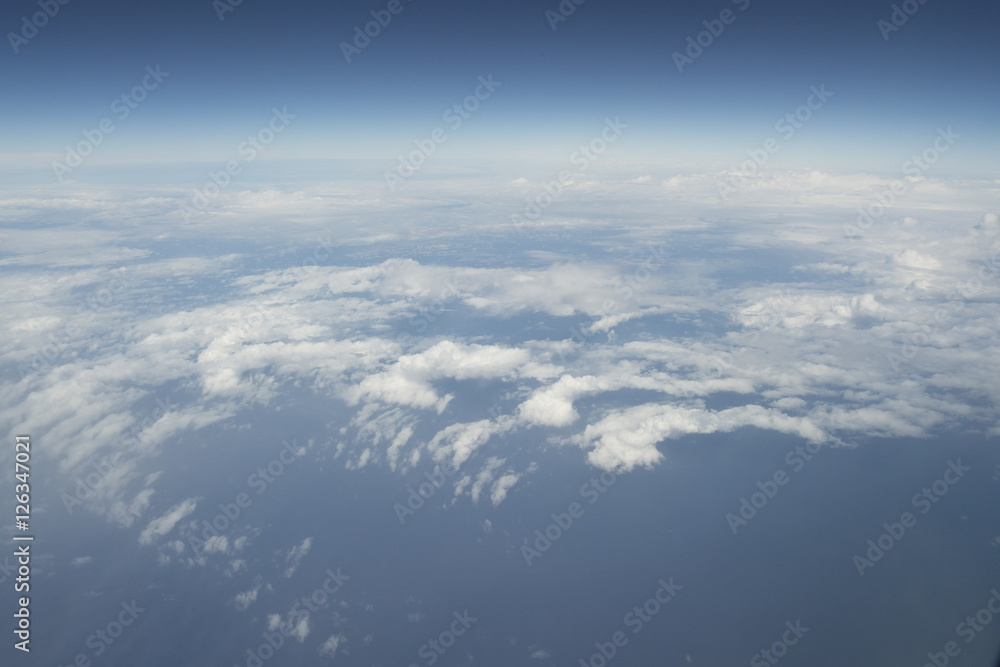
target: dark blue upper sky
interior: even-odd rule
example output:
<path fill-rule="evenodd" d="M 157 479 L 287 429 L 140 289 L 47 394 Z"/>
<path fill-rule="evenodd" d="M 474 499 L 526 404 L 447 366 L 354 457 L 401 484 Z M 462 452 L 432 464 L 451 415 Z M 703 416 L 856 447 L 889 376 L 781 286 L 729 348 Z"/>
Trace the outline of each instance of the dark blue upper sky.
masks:
<path fill-rule="evenodd" d="M 699 167 L 728 165 L 775 135 L 774 122 L 806 102 L 811 86 L 825 85 L 834 95 L 783 148 L 781 162 L 802 166 L 897 172 L 907 157 L 931 144 L 937 128 L 951 126 L 964 137 L 941 171 L 983 175 L 998 147 L 994 121 L 1000 60 L 994 37 L 1000 9 L 991 2 L 927 0 L 886 41 L 876 22 L 891 19 L 893 3 L 851 0 L 833 3 L 752 0 L 674 3 L 587 0 L 553 30 L 545 11 L 558 11 L 559 2 L 401 2 L 402 9 L 349 65 L 339 47 L 388 3 L 381 0 L 341 2 L 246 0 L 220 17 L 210 0 L 171 2 L 68 2 L 15 54 L 7 35 L 0 60 L 5 165 L 19 153 L 60 153 L 108 116 L 117 126 L 93 162 L 219 161 L 231 156 L 242 139 L 265 125 L 275 106 L 297 114 L 293 128 L 268 150 L 268 157 L 393 158 L 438 127 L 448 128 L 442 112 L 475 91 L 478 77 L 492 74 L 502 85 L 461 127 L 451 130 L 444 155 L 456 158 L 562 158 L 599 132 L 605 117 L 620 116 L 630 127 L 617 155 Z M 170 76 L 125 120 L 111 112 L 112 101 L 142 81 L 146 67 L 158 65 Z M 725 10 L 732 11 L 732 20 L 699 57 L 679 72 L 672 56 Z M 0 11 L 3 32 L 21 32 L 22 17 L 40 11 L 36 2 L 13 0 Z"/>

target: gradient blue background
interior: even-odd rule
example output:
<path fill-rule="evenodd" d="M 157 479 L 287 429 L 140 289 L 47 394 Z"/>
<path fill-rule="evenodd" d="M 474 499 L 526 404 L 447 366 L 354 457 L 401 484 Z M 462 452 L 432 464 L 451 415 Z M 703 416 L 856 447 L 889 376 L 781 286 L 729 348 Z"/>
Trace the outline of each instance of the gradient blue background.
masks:
<path fill-rule="evenodd" d="M 298 114 L 293 130 L 267 151 L 266 159 L 394 158 L 442 124 L 441 112 L 473 92 L 478 76 L 491 74 L 503 85 L 442 148 L 441 157 L 510 160 L 561 159 L 598 130 L 606 117 L 618 116 L 631 127 L 618 156 L 704 169 L 732 164 L 773 134 L 774 122 L 806 101 L 810 86 L 824 84 L 836 95 L 781 152 L 779 162 L 801 167 L 896 172 L 907 157 L 929 145 L 938 127 L 953 126 L 963 137 L 952 159 L 938 167 L 965 176 L 987 176 L 999 147 L 995 125 L 1000 60 L 995 37 L 1000 11 L 995 2 L 928 1 L 886 42 L 875 22 L 890 18 L 892 3 L 851 1 L 827 3 L 752 0 L 745 12 L 732 2 L 585 2 L 553 32 L 544 14 L 558 2 L 410 2 L 349 65 L 339 49 L 383 2 L 319 2 L 247 0 L 220 19 L 209 0 L 194 2 L 70 2 L 16 55 L 6 42 L 0 62 L 4 166 L 26 166 L 11 154 L 63 152 L 108 113 L 111 101 L 141 81 L 146 65 L 159 65 L 171 75 L 106 141 L 87 164 L 218 161 L 228 159 L 245 135 L 263 126 L 275 106 Z M 694 63 L 679 74 L 671 56 L 728 7 L 737 17 Z M 36 3 L 20 0 L 4 4 L 0 19 L 3 31 L 19 30 L 22 16 L 38 11 Z"/>

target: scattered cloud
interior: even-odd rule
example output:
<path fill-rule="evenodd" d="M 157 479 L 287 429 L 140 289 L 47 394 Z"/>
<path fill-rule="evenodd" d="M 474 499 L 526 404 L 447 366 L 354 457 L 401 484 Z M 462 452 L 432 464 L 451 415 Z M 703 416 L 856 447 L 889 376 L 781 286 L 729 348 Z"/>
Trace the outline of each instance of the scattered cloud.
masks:
<path fill-rule="evenodd" d="M 338 648 L 343 644 L 346 643 L 346 637 L 342 635 L 332 635 L 326 639 L 319 649 L 320 656 L 321 655 L 332 658 L 336 656 Z"/>
<path fill-rule="evenodd" d="M 311 548 L 313 537 L 306 537 L 302 543 L 289 550 L 285 557 L 286 567 L 284 574 L 285 578 L 290 578 L 297 569 L 300 562 L 309 552 Z"/>
<path fill-rule="evenodd" d="M 140 545 L 150 545 L 156 538 L 161 537 L 169 533 L 179 521 L 193 512 L 197 506 L 198 500 L 194 498 L 190 498 L 174 506 L 163 515 L 151 521 L 141 533 L 138 540 Z"/>

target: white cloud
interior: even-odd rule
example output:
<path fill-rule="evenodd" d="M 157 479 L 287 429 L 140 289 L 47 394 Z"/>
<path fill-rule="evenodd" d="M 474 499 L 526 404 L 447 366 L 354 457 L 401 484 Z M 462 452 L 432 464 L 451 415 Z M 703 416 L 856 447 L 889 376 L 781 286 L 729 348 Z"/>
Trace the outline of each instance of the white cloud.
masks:
<path fill-rule="evenodd" d="M 238 611 L 244 611 L 257 600 L 260 587 L 259 585 L 250 590 L 236 595 L 234 601 L 235 606 Z"/>
<path fill-rule="evenodd" d="M 440 462 L 450 458 L 451 465 L 457 468 L 463 464 L 479 449 L 489 441 L 492 436 L 510 430 L 514 425 L 513 419 L 502 415 L 496 421 L 488 420 L 482 420 L 470 423 L 461 423 L 453 424 L 439 431 L 430 441 L 427 446 L 435 461 Z"/>
<path fill-rule="evenodd" d="M 269 631 L 276 631 L 282 628 L 286 628 L 291 631 L 284 633 L 296 638 L 302 644 L 310 633 L 309 614 L 299 615 L 295 623 L 292 623 L 292 613 L 290 612 L 287 620 L 283 620 L 281 615 L 272 613 L 267 616 L 268 628 Z"/>
<path fill-rule="evenodd" d="M 529 424 L 560 427 L 570 425 L 580 417 L 572 405 L 575 399 L 586 394 L 613 388 L 614 384 L 591 375 L 577 378 L 566 374 L 553 384 L 539 389 L 527 400 L 519 406 L 518 413 L 519 419 Z"/>
<path fill-rule="evenodd" d="M 301 544 L 290 549 L 285 558 L 287 567 L 284 573 L 285 578 L 290 578 L 298 567 L 300 562 L 310 551 L 313 537 L 306 537 Z"/>
<path fill-rule="evenodd" d="M 294 626 L 292 635 L 298 639 L 300 643 L 303 643 L 308 636 L 310 630 L 309 617 L 307 616 L 300 619 Z"/>
<path fill-rule="evenodd" d="M 8 333 L 0 357 L 12 369 L 41 359 L 41 341 L 64 336 L 68 321 L 80 326 L 63 350 L 23 378 L 0 383 L 0 429 L 31 423 L 68 482 L 89 472 L 132 438 L 138 442 L 91 491 L 86 508 L 129 528 L 148 512 L 158 479 L 149 460 L 169 443 L 216 425 L 244 427 L 243 416 L 281 407 L 291 391 L 344 400 L 357 410 L 336 439 L 351 467 L 385 464 L 403 473 L 426 457 L 470 467 L 456 485 L 456 492 L 503 497 L 512 471 L 497 480 L 498 434 L 533 429 L 540 440 L 563 428 L 598 466 L 654 465 L 661 459 L 655 443 L 685 433 L 725 432 L 748 425 L 801 435 L 919 437 L 938 429 L 995 430 L 1000 350 L 996 337 L 1000 282 L 993 273 L 1000 247 L 1000 225 L 994 212 L 997 184 L 920 179 L 908 183 L 906 209 L 889 209 L 858 241 L 845 239 L 840 228 L 891 179 L 862 174 L 826 174 L 816 171 L 770 171 L 748 180 L 724 214 L 739 217 L 740 226 L 717 225 L 717 174 L 660 174 L 644 166 L 634 173 L 590 175 L 566 191 L 564 201 L 588 213 L 588 219 L 551 215 L 546 231 L 571 232 L 592 245 L 597 262 L 556 243 L 528 252 L 521 266 L 496 267 L 497 258 L 470 252 L 452 266 L 395 258 L 365 266 L 322 266 L 300 271 L 293 263 L 310 255 L 334 212 L 374 221 L 346 230 L 337 242 L 367 253 L 364 244 L 392 240 L 463 248 L 460 208 L 438 207 L 424 219 L 389 229 L 377 191 L 348 196 L 329 184 L 291 191 L 272 188 L 231 192 L 193 237 L 174 223 L 178 192 L 165 188 L 139 200 L 123 190 L 7 191 L 0 219 L 30 223 L 46 216 L 78 220 L 83 227 L 52 232 L 23 225 L 4 233 L 5 263 L 42 267 L 4 276 L 0 317 Z M 294 251 L 267 270 L 250 269 L 245 256 L 229 254 L 163 259 L 144 239 L 241 238 L 248 220 L 260 225 L 261 248 L 275 242 Z M 620 279 L 639 277 L 636 261 L 621 259 L 623 248 L 644 248 L 651 240 L 726 247 L 726 260 L 672 257 L 626 291 Z M 500 388 L 517 418 L 453 413 L 483 382 Z M 741 284 L 729 270 L 760 250 L 770 272 Z M 87 307 L 123 264 L 122 289 L 107 308 Z M 169 513 L 146 526 L 139 539 L 151 541 L 175 527 Z M 708 411 L 708 397 L 725 392 L 727 401 L 762 404 Z M 218 286 L 192 300 L 171 295 L 203 282 Z M 512 201 L 482 200 L 483 215 L 507 211 Z M 286 223 L 270 230 L 264 223 L 276 206 L 286 210 Z M 116 223 L 143 219 L 142 239 Z M 603 229 L 614 218 L 615 235 L 584 236 L 588 230 Z M 164 411 L 149 407 L 154 398 L 182 402 Z M 590 334 L 583 344 L 570 341 L 569 325 Z M 238 542 L 216 541 L 212 549 L 239 551 Z M 167 386 L 184 388 L 182 401 L 163 392 Z M 685 215 L 662 214 L 681 201 Z M 521 198 L 524 182 L 502 196 Z"/>
<path fill-rule="evenodd" d="M 141 517 L 150 504 L 151 497 L 154 493 L 154 489 L 144 489 L 138 493 L 131 501 L 127 503 L 121 500 L 115 501 L 106 512 L 109 520 L 123 527 L 131 527 L 135 520 Z"/>
<path fill-rule="evenodd" d="M 475 480 L 470 490 L 470 497 L 474 503 L 478 503 L 479 499 L 484 488 L 492 481 L 495 470 L 502 466 L 505 460 L 497 457 L 491 457 L 483 468 L 477 475 Z"/>
<path fill-rule="evenodd" d="M 779 411 L 752 405 L 713 411 L 702 408 L 655 404 L 646 404 L 612 412 L 599 421 L 586 427 L 582 433 L 572 437 L 571 441 L 590 450 L 587 458 L 592 464 L 605 470 L 626 471 L 638 466 L 652 467 L 664 457 L 655 445 L 664 440 L 694 433 L 728 432 L 744 426 L 752 426 L 794 434 L 805 439 L 822 442 L 829 438 L 822 429 L 807 418 L 788 416 Z"/>
<path fill-rule="evenodd" d="M 208 538 L 205 542 L 203 549 L 205 553 L 227 553 L 229 549 L 229 545 L 228 538 L 223 535 L 216 535 Z"/>
<path fill-rule="evenodd" d="M 512 377 L 518 375 L 530 359 L 530 353 L 526 350 L 480 345 L 464 345 L 445 340 L 420 353 L 401 356 L 387 371 L 366 377 L 357 387 L 348 391 L 349 399 L 355 403 L 362 399 L 409 406 L 424 409 L 434 409 L 440 414 L 453 397 L 438 395 L 431 384 L 431 380 L 446 378 L 459 380 Z"/>
<path fill-rule="evenodd" d="M 139 544 L 144 545 L 152 544 L 153 540 L 170 532 L 179 521 L 193 512 L 197 506 L 198 500 L 194 498 L 190 498 L 174 506 L 163 515 L 151 521 L 141 533 L 139 537 Z"/>
<path fill-rule="evenodd" d="M 498 479 L 494 484 L 491 491 L 491 502 L 494 507 L 498 506 L 506 497 L 508 492 L 519 480 L 522 475 L 515 473 L 507 473 Z"/>
<path fill-rule="evenodd" d="M 326 639 L 319 649 L 320 654 L 331 658 L 335 657 L 338 649 L 342 644 L 346 642 L 346 637 L 342 635 L 333 635 Z"/>

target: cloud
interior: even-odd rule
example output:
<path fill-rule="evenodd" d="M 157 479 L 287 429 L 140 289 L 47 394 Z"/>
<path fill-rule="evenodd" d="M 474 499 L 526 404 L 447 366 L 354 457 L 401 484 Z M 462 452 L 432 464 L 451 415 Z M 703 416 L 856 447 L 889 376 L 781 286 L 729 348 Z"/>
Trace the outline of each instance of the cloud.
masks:
<path fill-rule="evenodd" d="M 573 407 L 573 401 L 581 396 L 603 390 L 609 390 L 615 386 L 612 382 L 590 375 L 579 378 L 567 375 L 562 377 L 555 383 L 538 390 L 518 408 L 518 419 L 529 424 L 560 427 L 570 425 L 578 419 L 579 415 Z"/>
<path fill-rule="evenodd" d="M 651 467 L 662 460 L 663 455 L 655 446 L 663 440 L 693 433 L 729 432 L 744 426 L 752 426 L 794 434 L 810 441 L 823 442 L 829 438 L 822 429 L 807 418 L 789 416 L 777 410 L 750 405 L 718 411 L 713 411 L 698 407 L 686 407 L 653 403 L 613 411 L 599 421 L 586 427 L 582 433 L 571 437 L 571 441 L 590 451 L 587 457 L 590 463 L 605 470 L 626 471 L 638 466 Z"/>
<path fill-rule="evenodd" d="M 285 633 L 296 638 L 301 644 L 308 636 L 310 632 L 309 614 L 301 615 L 296 623 L 292 623 L 292 615 L 290 611 L 287 622 L 278 614 L 269 614 L 267 617 L 269 631 L 276 631 L 282 628 L 287 628 L 291 631 Z"/>
<path fill-rule="evenodd" d="M 505 460 L 497 457 L 491 457 L 477 475 L 475 480 L 470 490 L 470 497 L 474 503 L 478 503 L 482 490 L 492 481 L 494 471 L 504 464 Z"/>
<path fill-rule="evenodd" d="M 190 498 L 174 506 L 163 515 L 151 521 L 141 533 L 138 540 L 140 545 L 149 545 L 157 538 L 165 535 L 170 532 L 179 521 L 193 512 L 197 506 L 198 500 L 194 498 Z"/>
<path fill-rule="evenodd" d="M 401 356 L 387 371 L 364 378 L 358 386 L 347 393 L 353 403 L 363 400 L 405 405 L 423 409 L 433 409 L 440 414 L 454 396 L 439 396 L 431 385 L 432 380 L 447 378 L 458 380 L 514 377 L 520 374 L 530 360 L 530 353 L 526 350 L 514 349 L 490 345 L 467 345 L 446 340 L 438 343 L 421 353 Z"/>
<path fill-rule="evenodd" d="M 300 562 L 310 551 L 313 537 L 306 537 L 301 544 L 290 549 L 285 558 L 287 567 L 284 573 L 285 578 L 290 578 L 294 573 Z"/>
<path fill-rule="evenodd" d="M 440 462 L 450 458 L 452 467 L 458 468 L 463 464 L 494 435 L 505 432 L 514 427 L 514 420 L 506 416 L 501 416 L 495 421 L 486 419 L 470 423 L 459 423 L 448 426 L 440 431 L 428 442 L 427 447 L 435 461 Z"/>
<path fill-rule="evenodd" d="M 298 639 L 300 643 L 303 643 L 308 636 L 310 630 L 309 617 L 307 616 L 299 619 L 293 628 L 292 635 Z"/>
<path fill-rule="evenodd" d="M 893 256 L 898 263 L 906 266 L 920 269 L 935 270 L 942 267 L 941 262 L 931 256 L 915 251 L 911 247 Z"/>
<path fill-rule="evenodd" d="M 234 603 L 238 611 L 244 611 L 257 600 L 260 587 L 259 585 L 250 590 L 236 595 L 234 599 Z"/>
<path fill-rule="evenodd" d="M 774 170 L 749 179 L 723 212 L 741 225 L 719 224 L 717 174 L 660 174 L 643 165 L 638 172 L 592 174 L 566 191 L 562 200 L 588 217 L 548 216 L 546 232 L 573 233 L 574 244 L 548 243 L 498 267 L 505 230 L 462 228 L 468 208 L 435 206 L 416 223 L 385 226 L 390 217 L 374 190 L 348 197 L 329 184 L 233 192 L 194 234 L 174 224 L 178 193 L 165 187 L 139 199 L 122 189 L 7 190 L 0 217 L 17 225 L 5 231 L 3 263 L 38 267 L 5 275 L 0 316 L 8 332 L 0 359 L 13 373 L 0 386 L 0 429 L 27 423 L 48 442 L 68 492 L 117 450 L 129 453 L 92 488 L 85 507 L 127 528 L 146 515 L 160 479 L 150 475 L 151 458 L 170 443 L 276 410 L 291 396 L 316 396 L 335 404 L 330 436 L 350 468 L 383 465 L 404 473 L 426 456 L 465 467 L 456 492 L 502 499 L 518 473 L 489 467 L 519 445 L 495 437 L 509 433 L 578 444 L 594 465 L 628 468 L 662 462 L 657 443 L 686 433 L 725 433 L 747 425 L 814 438 L 925 436 L 943 429 L 995 431 L 1000 357 L 996 337 L 1000 240 L 995 182 L 908 181 L 907 209 L 890 209 L 859 239 L 845 239 L 841 225 L 892 179 L 873 175 Z M 362 220 L 335 240 L 361 257 L 390 240 L 418 248 L 464 248 L 460 261 L 447 252 L 420 262 L 403 257 L 349 266 L 297 266 L 334 240 L 318 241 L 334 213 Z M 653 243 L 705 249 L 664 260 L 642 272 L 643 254 Z M 504 201 L 475 201 L 479 211 L 500 221 L 522 195 L 512 190 Z M 513 414 L 486 418 L 477 402 L 487 385 Z M 258 245 L 245 255 L 205 251 L 232 239 Z M 148 524 L 139 539 L 152 540 L 174 528 L 167 515 Z M 160 242 L 191 246 L 191 256 L 163 258 Z M 256 260 L 277 245 L 293 250 L 260 269 Z M 275 205 L 286 209 L 288 224 L 268 227 Z M 134 236 L 121 223 L 138 219 L 150 233 Z M 459 203 L 473 202 L 474 191 L 457 189 L 448 195 Z M 74 220 L 72 227 L 32 227 L 35 221 Z M 467 242 L 473 235 L 494 244 L 482 253 Z M 765 257 L 768 271 L 744 275 L 733 267 L 759 267 Z M 244 238 L 247 220 L 260 225 L 252 241 Z M 238 549 L 236 542 L 216 541 L 220 553 Z M 685 214 L 663 216 L 677 202 Z M 153 399 L 179 404 L 154 409 Z M 796 222 L 775 226 L 776 215 Z"/>
<path fill-rule="evenodd" d="M 326 639 L 319 649 L 320 655 L 326 656 L 331 658 L 335 657 L 339 647 L 346 642 L 346 637 L 342 635 L 333 635 Z"/>
<path fill-rule="evenodd" d="M 75 558 L 71 561 L 71 566 L 81 566 L 89 563 L 93 561 L 93 557 L 88 556 L 79 557 Z"/>
<path fill-rule="evenodd" d="M 122 527 L 131 527 L 136 519 L 140 518 L 147 508 L 154 493 L 154 489 L 145 489 L 137 493 L 131 501 L 127 502 L 120 500 L 114 501 L 106 512 L 108 519 Z"/>
<path fill-rule="evenodd" d="M 229 549 L 229 545 L 228 538 L 223 535 L 216 535 L 208 538 L 205 542 L 203 549 L 204 553 L 227 553 Z"/>
<path fill-rule="evenodd" d="M 508 492 L 519 480 L 522 475 L 514 473 L 507 473 L 495 482 L 491 491 L 491 502 L 494 507 L 498 506 L 506 497 Z"/>
<path fill-rule="evenodd" d="M 224 573 L 227 577 L 231 577 L 247 569 L 247 565 L 245 559 L 232 559 L 229 563 Z"/>

